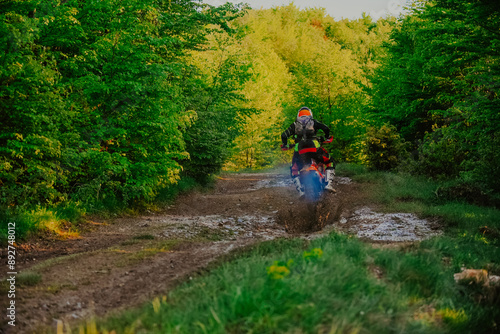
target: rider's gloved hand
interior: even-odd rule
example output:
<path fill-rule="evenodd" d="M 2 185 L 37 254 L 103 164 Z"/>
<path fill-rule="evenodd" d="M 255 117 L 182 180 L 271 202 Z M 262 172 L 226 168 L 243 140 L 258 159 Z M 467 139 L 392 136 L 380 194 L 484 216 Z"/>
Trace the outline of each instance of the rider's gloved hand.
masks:
<path fill-rule="evenodd" d="M 329 138 L 325 140 L 325 143 L 332 143 L 333 141 L 333 136 L 330 136 Z"/>
<path fill-rule="evenodd" d="M 281 150 L 284 151 L 288 149 L 287 144 L 282 144 L 281 146 Z"/>

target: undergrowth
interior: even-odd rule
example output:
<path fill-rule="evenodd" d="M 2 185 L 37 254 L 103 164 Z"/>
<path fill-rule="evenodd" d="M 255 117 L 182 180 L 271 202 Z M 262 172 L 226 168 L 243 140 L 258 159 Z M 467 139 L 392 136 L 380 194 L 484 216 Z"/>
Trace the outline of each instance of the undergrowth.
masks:
<path fill-rule="evenodd" d="M 46 204 L 28 208 L 27 207 L 4 210 L 0 211 L 0 245 L 5 246 L 7 243 L 8 222 L 15 222 L 16 234 L 16 240 L 20 241 L 34 234 L 46 233 L 63 238 L 70 238 L 76 236 L 80 231 L 80 223 L 84 220 L 86 215 L 96 215 L 106 218 L 110 218 L 125 214 L 134 215 L 147 210 L 156 210 L 168 203 L 172 202 L 179 194 L 193 189 L 200 186 L 193 178 L 185 177 L 179 180 L 177 184 L 164 188 L 158 192 L 154 201 L 140 201 L 128 203 L 124 203 L 113 200 L 103 199 L 98 202 L 92 203 L 83 203 L 79 201 L 69 201 L 59 205 Z M 210 186 L 209 182 L 204 186 Z"/>

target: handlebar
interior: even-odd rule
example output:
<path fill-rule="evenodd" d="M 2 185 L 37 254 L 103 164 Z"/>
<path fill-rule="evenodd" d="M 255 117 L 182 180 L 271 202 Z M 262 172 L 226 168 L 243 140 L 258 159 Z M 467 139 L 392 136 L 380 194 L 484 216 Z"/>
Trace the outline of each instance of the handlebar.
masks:
<path fill-rule="evenodd" d="M 282 151 L 286 151 L 292 149 L 294 149 L 295 145 L 296 144 L 289 144 L 285 146 L 283 146 L 285 147 L 281 146 Z"/>
<path fill-rule="evenodd" d="M 323 145 L 324 144 L 331 143 L 333 139 L 333 137 L 331 137 L 327 139 L 324 139 L 326 138 L 322 136 L 318 136 L 316 139 Z M 292 149 L 294 149 L 295 145 L 296 144 L 289 144 L 285 146 L 281 146 L 282 151 L 286 151 Z"/>

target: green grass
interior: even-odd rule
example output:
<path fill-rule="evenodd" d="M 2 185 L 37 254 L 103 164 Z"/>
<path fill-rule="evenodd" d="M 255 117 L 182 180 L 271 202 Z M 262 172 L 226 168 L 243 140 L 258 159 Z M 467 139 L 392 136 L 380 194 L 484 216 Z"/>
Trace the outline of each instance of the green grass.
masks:
<path fill-rule="evenodd" d="M 36 231 L 45 230 L 47 225 L 52 228 L 58 226 L 58 222 L 60 221 L 60 216 L 56 210 L 38 206 L 36 208 L 19 212 L 7 211 L 2 211 L 0 215 L 0 244 L 4 245 L 7 244 L 8 223 L 15 223 L 15 233 L 16 241 L 22 240 L 30 234 Z"/>
<path fill-rule="evenodd" d="M 356 164 L 340 163 L 336 165 L 336 174 L 340 176 L 350 177 L 366 173 L 368 170 L 366 166 Z"/>
<path fill-rule="evenodd" d="M 39 273 L 32 271 L 23 271 L 16 276 L 16 282 L 21 286 L 33 286 L 37 284 L 41 281 L 42 277 Z"/>
<path fill-rule="evenodd" d="M 310 243 L 299 239 L 274 241 L 263 243 L 212 270 L 208 275 L 198 277 L 169 293 L 163 301 L 159 298 L 139 309 L 133 310 L 97 323 L 100 329 L 115 330 L 120 334 L 128 331 L 147 333 L 386 333 L 448 333 L 473 331 L 478 332 L 491 330 L 493 319 L 498 318 L 500 311 L 492 304 L 476 305 L 472 294 L 463 293 L 464 288 L 453 283 L 453 269 L 441 261 L 442 253 L 430 244 L 416 248 L 403 254 L 396 249 L 376 249 L 349 236 L 333 233 L 328 236 Z M 384 274 L 378 279 L 370 269 L 376 266 Z M 319 255 L 309 251 L 319 249 L 323 252 Z M 482 329 L 475 329 L 480 324 Z"/>
<path fill-rule="evenodd" d="M 138 240 L 153 240 L 156 238 L 153 235 L 149 234 L 143 234 L 135 236 L 134 235 L 133 239 Z"/>

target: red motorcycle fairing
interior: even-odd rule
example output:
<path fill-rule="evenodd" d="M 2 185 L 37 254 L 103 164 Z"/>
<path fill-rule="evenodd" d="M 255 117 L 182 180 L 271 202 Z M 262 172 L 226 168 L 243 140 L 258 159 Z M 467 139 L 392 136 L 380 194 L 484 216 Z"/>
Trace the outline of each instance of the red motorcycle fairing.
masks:
<path fill-rule="evenodd" d="M 322 163 L 318 164 L 315 162 L 312 163 L 312 164 L 304 166 L 300 171 L 300 173 L 308 172 L 312 172 L 313 171 L 317 172 L 322 180 L 326 179 L 325 178 L 324 171 L 324 167 Z"/>

